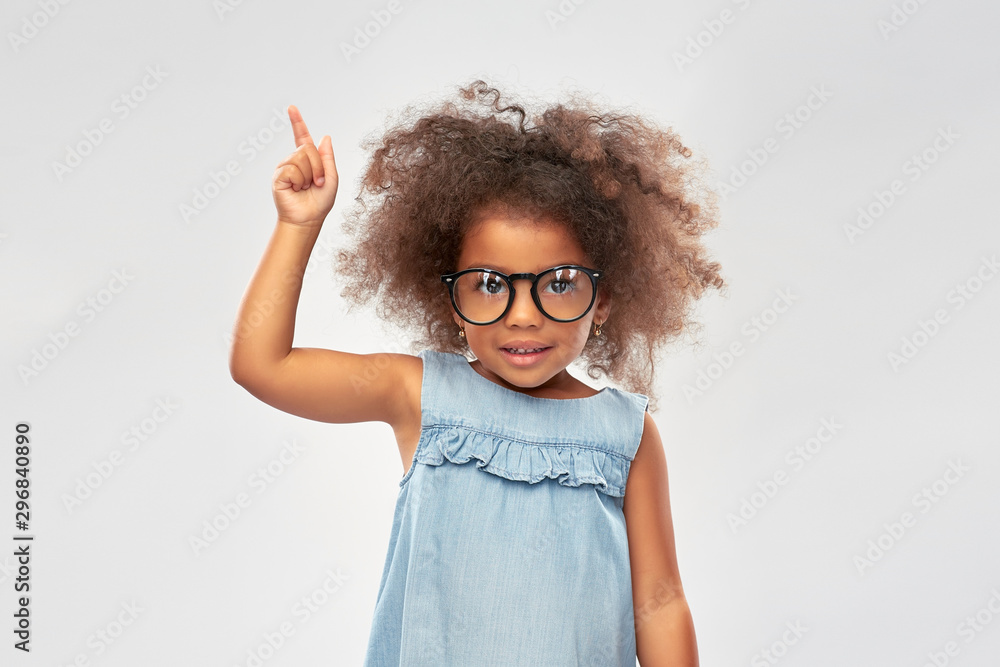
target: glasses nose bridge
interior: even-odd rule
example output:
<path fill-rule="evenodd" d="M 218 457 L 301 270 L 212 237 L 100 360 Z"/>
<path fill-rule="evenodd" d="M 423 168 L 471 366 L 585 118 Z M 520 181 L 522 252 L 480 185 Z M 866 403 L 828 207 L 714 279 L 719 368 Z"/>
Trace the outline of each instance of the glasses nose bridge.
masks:
<path fill-rule="evenodd" d="M 511 287 L 511 293 L 509 298 L 508 313 L 514 308 L 517 297 L 517 291 L 515 283 L 522 280 L 530 282 L 529 288 L 522 298 L 527 298 L 531 303 L 533 309 L 538 310 L 544 317 L 544 312 L 541 311 L 533 293 L 534 287 L 537 282 L 538 274 L 530 273 L 515 273 L 507 276 Z"/>
<path fill-rule="evenodd" d="M 527 280 L 533 284 L 537 279 L 538 274 L 530 273 L 516 273 L 514 274 L 510 274 L 508 278 L 513 286 L 514 281 L 523 280 Z"/>

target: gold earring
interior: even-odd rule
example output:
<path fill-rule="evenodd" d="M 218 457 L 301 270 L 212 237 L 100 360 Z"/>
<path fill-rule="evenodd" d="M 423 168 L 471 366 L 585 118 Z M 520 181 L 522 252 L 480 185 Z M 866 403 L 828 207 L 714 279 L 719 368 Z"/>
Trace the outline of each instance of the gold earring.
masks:
<path fill-rule="evenodd" d="M 596 336 L 600 336 L 601 334 L 601 329 L 602 323 L 595 323 L 594 335 Z"/>
<path fill-rule="evenodd" d="M 460 329 L 459 336 L 463 338 L 466 336 L 464 328 L 460 324 Z"/>

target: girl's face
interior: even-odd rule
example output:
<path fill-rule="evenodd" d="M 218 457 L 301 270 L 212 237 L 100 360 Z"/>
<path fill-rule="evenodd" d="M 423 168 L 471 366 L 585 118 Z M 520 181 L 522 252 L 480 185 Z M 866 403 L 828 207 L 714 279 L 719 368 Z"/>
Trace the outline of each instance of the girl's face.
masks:
<path fill-rule="evenodd" d="M 605 323 L 611 308 L 610 300 L 599 287 L 593 307 L 580 319 L 570 322 L 557 322 L 546 317 L 532 300 L 529 280 L 516 280 L 514 300 L 505 316 L 493 324 L 475 325 L 463 320 L 452 310 L 456 326 L 464 327 L 468 345 L 477 359 L 472 365 L 481 375 L 507 388 L 542 397 L 561 398 L 579 397 L 588 388 L 566 372 L 566 367 L 580 355 L 593 328 L 593 322 Z M 538 273 L 557 266 L 569 264 L 595 269 L 589 258 L 565 226 L 548 219 L 509 218 L 496 214 L 489 214 L 465 235 L 455 271 L 471 268 L 488 268 L 507 274 L 522 273 Z M 516 348 L 545 348 L 540 354 L 520 355 L 507 351 Z"/>

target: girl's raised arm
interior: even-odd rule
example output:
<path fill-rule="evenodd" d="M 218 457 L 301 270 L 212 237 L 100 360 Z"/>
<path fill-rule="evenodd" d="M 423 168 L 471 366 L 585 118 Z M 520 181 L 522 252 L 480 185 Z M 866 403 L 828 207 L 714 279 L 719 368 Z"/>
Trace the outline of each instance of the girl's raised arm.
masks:
<path fill-rule="evenodd" d="M 296 312 L 306 264 L 324 221 L 335 201 L 338 179 L 330 136 L 323 137 L 317 150 L 299 111 L 292 105 L 288 109 L 297 148 L 275 171 L 271 190 L 278 213 L 277 226 L 239 307 L 229 362 L 232 378 L 257 398 L 281 410 L 312 420 L 339 423 L 381 420 L 392 425 L 397 432 L 411 430 L 419 422 L 419 395 L 423 362 L 413 355 L 395 354 L 362 355 L 315 348 L 292 348 Z"/>

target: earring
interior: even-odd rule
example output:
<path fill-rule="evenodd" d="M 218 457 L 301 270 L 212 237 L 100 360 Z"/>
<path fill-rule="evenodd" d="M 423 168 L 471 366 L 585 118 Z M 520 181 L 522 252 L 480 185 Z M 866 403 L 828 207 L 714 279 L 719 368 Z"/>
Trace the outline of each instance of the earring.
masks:
<path fill-rule="evenodd" d="M 463 338 L 466 336 L 464 328 L 460 324 L 460 329 L 459 336 Z"/>
<path fill-rule="evenodd" d="M 595 323 L 594 334 L 596 336 L 600 336 L 601 334 L 601 327 L 603 323 Z"/>

